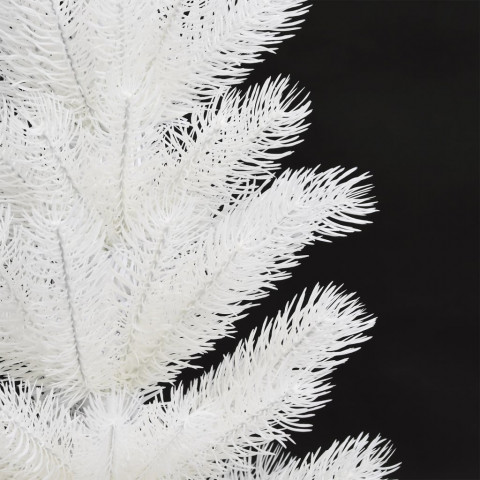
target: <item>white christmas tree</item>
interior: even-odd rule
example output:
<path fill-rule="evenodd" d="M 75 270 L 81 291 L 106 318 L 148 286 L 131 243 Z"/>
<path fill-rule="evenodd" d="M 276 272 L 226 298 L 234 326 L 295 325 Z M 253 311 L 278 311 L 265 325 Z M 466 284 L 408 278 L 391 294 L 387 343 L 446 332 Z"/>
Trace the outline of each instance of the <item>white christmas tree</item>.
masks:
<path fill-rule="evenodd" d="M 278 172 L 279 162 L 307 128 L 308 100 L 284 78 L 272 79 L 244 91 L 233 88 L 245 79 L 249 66 L 297 29 L 307 8 L 304 0 L 0 0 L 0 92 L 2 100 L 0 131 L 0 374 L 5 378 L 0 388 L 0 479 L 306 479 L 337 480 L 385 479 L 397 466 L 386 466 L 392 448 L 378 437 L 371 442 L 365 435 L 336 444 L 301 461 L 282 454 L 292 432 L 310 429 L 303 419 L 325 404 L 331 372 L 367 338 L 363 332 L 375 323 L 354 297 L 330 286 L 303 293 L 243 342 L 214 369 L 183 387 L 178 375 L 200 355 L 215 348 L 215 341 L 234 332 L 234 324 L 299 262 L 302 246 L 354 231 L 375 208 L 364 179 L 340 168 Z"/>

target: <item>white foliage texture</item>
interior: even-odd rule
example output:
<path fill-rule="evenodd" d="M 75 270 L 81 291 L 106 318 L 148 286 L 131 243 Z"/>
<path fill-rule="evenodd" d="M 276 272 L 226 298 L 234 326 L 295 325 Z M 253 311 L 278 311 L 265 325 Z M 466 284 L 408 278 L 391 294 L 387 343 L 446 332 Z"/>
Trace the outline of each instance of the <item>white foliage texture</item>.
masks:
<path fill-rule="evenodd" d="M 385 480 L 398 466 L 387 466 L 392 448 L 381 439 L 360 435 L 299 460 L 284 454 L 292 432 L 311 429 L 306 420 L 328 400 L 331 373 L 367 338 L 363 333 L 375 323 L 355 298 L 331 285 L 300 294 L 273 319 L 268 319 L 216 367 L 187 385 L 178 382 L 179 374 L 223 337 L 234 334 L 236 323 L 299 263 L 303 246 L 356 231 L 375 209 L 366 176 L 341 169 L 279 171 L 279 160 L 289 154 L 307 127 L 308 97 L 282 77 L 242 90 L 239 86 L 251 68 L 298 28 L 307 9 L 305 0 L 0 0 L 0 303 L 0 479 L 224 479 Z"/>

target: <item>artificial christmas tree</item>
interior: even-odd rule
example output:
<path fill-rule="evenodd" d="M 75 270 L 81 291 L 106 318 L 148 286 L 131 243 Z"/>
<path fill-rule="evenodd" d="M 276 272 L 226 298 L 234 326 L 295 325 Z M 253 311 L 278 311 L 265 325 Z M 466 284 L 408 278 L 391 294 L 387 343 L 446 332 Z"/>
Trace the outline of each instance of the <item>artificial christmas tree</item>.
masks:
<path fill-rule="evenodd" d="M 0 0 L 2 100 L 0 170 L 1 219 L 0 238 L 1 263 L 0 372 L 6 379 L 0 389 L 0 477 L 34 479 L 274 479 L 383 479 L 397 468 L 386 466 L 391 448 L 381 440 L 360 436 L 299 461 L 281 455 L 290 431 L 309 429 L 302 420 L 324 404 L 332 371 L 367 338 L 362 333 L 375 322 L 352 296 L 331 285 L 304 293 L 245 340 L 215 368 L 184 387 L 177 382 L 180 373 L 221 338 L 234 332 L 234 324 L 298 263 L 302 246 L 354 231 L 375 208 L 363 175 L 337 168 L 323 172 L 307 170 L 277 172 L 279 163 L 307 127 L 308 101 L 282 77 L 243 91 L 232 88 L 246 77 L 247 67 L 296 29 L 307 9 L 304 0 L 70 0 Z"/>

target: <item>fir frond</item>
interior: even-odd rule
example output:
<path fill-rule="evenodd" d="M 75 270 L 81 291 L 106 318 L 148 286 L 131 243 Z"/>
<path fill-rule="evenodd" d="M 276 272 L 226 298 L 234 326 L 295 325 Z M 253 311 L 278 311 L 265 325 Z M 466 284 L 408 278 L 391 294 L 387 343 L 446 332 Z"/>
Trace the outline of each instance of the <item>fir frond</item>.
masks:
<path fill-rule="evenodd" d="M 3 382 L 0 388 L 0 470 L 2 478 L 11 478 L 27 480 L 63 480 L 75 478 L 72 471 L 71 455 L 73 444 L 73 433 L 78 427 L 76 418 L 72 418 L 70 409 L 61 404 L 53 392 L 43 392 L 39 387 L 25 383 L 16 386 L 13 381 Z"/>
<path fill-rule="evenodd" d="M 0 122 L 2 129 L 0 136 L 0 199 L 12 208 L 16 221 L 20 221 L 33 210 L 49 210 L 59 204 L 81 202 L 97 220 L 108 224 L 106 215 L 96 201 L 95 188 L 102 177 L 91 173 L 91 163 L 95 156 L 94 137 L 86 130 L 80 127 L 78 117 L 61 102 L 51 96 L 31 94 L 20 102 L 16 100 L 4 99 L 2 106 Z"/>
<path fill-rule="evenodd" d="M 0 7 L 2 14 L 0 18 L 0 30 L 2 34 L 2 41 L 0 45 L 0 71 L 5 78 L 0 84 L 0 94 L 18 99 L 24 98 L 25 93 L 48 93 L 53 92 L 55 96 L 63 101 L 76 111 L 81 111 L 84 116 L 91 116 L 94 111 L 94 99 L 90 99 L 90 87 L 94 80 L 92 64 L 93 57 L 89 54 L 88 30 L 85 15 L 86 2 L 47 0 L 24 0 L 20 2 L 13 0 L 1 0 Z"/>
<path fill-rule="evenodd" d="M 357 350 L 359 344 L 368 339 L 362 333 L 373 326 L 374 321 L 351 295 L 345 295 L 332 285 L 322 290 L 317 285 L 307 300 L 305 292 L 285 308 L 273 322 L 267 321 L 256 339 L 255 332 L 216 368 L 196 381 L 184 392 L 182 388 L 173 391 L 171 401 L 162 409 L 153 410 L 157 417 L 150 420 L 158 424 L 162 443 L 156 459 L 152 460 L 155 469 L 167 478 L 174 478 L 181 473 L 194 476 L 196 472 L 202 472 L 201 478 L 213 477 L 226 468 L 244 464 L 244 460 L 256 452 L 262 452 L 271 441 L 284 442 L 290 438 L 288 431 L 309 431 L 310 425 L 302 422 L 327 401 L 324 397 L 330 390 L 329 378 L 334 368 L 345 361 L 343 357 Z"/>
<path fill-rule="evenodd" d="M 348 438 L 342 443 L 336 441 L 325 451 L 320 450 L 309 455 L 304 459 L 290 459 L 286 456 L 281 457 L 279 449 L 266 455 L 260 456 L 254 461 L 250 461 L 250 467 L 249 471 L 242 470 L 232 471 L 221 478 L 225 480 L 331 480 L 344 479 L 367 480 L 385 480 L 399 468 L 399 464 L 393 465 L 386 465 L 393 452 L 391 445 L 379 437 L 370 440 L 368 435 L 361 434 L 356 438 Z"/>
<path fill-rule="evenodd" d="M 94 35 L 98 60 L 97 69 L 106 79 L 108 101 L 119 100 L 126 91 L 145 122 L 155 123 L 154 118 L 159 123 L 179 118 L 188 113 L 200 102 L 216 96 L 227 87 L 239 83 L 249 71 L 244 65 L 258 62 L 262 53 L 270 51 L 302 23 L 300 17 L 306 13 L 307 7 L 304 0 L 210 0 L 203 2 L 188 0 L 169 0 L 159 5 L 144 1 L 136 2 L 130 1 L 120 2 L 96 0 L 90 4 L 95 12 Z"/>
<path fill-rule="evenodd" d="M 140 414 L 142 406 L 140 397 L 137 392 L 129 393 L 121 389 L 113 389 L 106 394 L 92 395 L 82 406 L 81 418 L 82 422 L 82 428 L 77 429 L 74 439 L 74 447 L 72 455 L 72 467 L 75 473 L 74 478 L 85 479 L 102 479 L 129 480 L 147 477 L 137 477 L 147 461 L 152 446 L 149 440 L 153 432 L 142 424 Z"/>
<path fill-rule="evenodd" d="M 239 0 L 214 0 L 201 3 L 180 0 L 181 21 L 176 22 L 176 29 L 164 40 L 170 42 L 170 49 L 165 48 L 157 58 L 156 69 L 156 76 L 163 83 L 174 85 L 171 96 L 177 103 L 191 106 L 193 102 L 216 95 L 219 89 L 238 83 L 250 71 L 243 65 L 259 62 L 261 53 L 275 50 L 273 46 L 289 36 L 287 32 L 296 29 L 301 22 L 300 18 L 307 10 L 304 0 Z M 170 80 L 173 76 L 184 79 L 183 83 L 173 84 Z M 170 51 L 175 52 L 176 56 L 171 56 Z M 168 98 L 163 102 L 168 105 Z"/>
<path fill-rule="evenodd" d="M 255 85 L 242 95 L 236 90 L 231 90 L 227 94 L 215 98 L 205 106 L 199 106 L 194 110 L 185 124 L 180 126 L 171 138 L 170 148 L 176 153 L 175 162 L 166 163 L 164 168 L 160 172 L 159 188 L 170 189 L 172 198 L 179 194 L 186 194 L 195 198 L 199 210 L 203 208 L 213 214 L 224 204 L 230 204 L 234 198 L 251 191 L 251 184 L 273 179 L 273 172 L 278 166 L 278 160 L 292 153 L 287 149 L 301 142 L 298 136 L 306 130 L 305 118 L 309 112 L 309 102 L 304 98 L 299 98 L 301 93 L 289 87 L 288 79 L 280 77 L 274 80 L 268 78 L 263 85 Z"/>
<path fill-rule="evenodd" d="M 53 211 L 46 217 L 41 213 L 33 211 L 27 222 L 11 232 L 10 236 L 2 246 L 5 287 L 10 288 L 10 294 L 17 302 L 17 312 L 24 312 L 17 317 L 2 316 L 0 328 L 4 339 L 0 344 L 0 372 L 21 379 L 36 381 L 51 388 L 61 389 L 71 400 L 111 386 L 112 365 L 115 349 L 115 323 L 110 320 L 108 303 L 109 289 L 106 280 L 109 273 L 108 257 L 104 251 L 104 238 L 101 226 L 85 214 L 80 203 L 75 209 Z"/>

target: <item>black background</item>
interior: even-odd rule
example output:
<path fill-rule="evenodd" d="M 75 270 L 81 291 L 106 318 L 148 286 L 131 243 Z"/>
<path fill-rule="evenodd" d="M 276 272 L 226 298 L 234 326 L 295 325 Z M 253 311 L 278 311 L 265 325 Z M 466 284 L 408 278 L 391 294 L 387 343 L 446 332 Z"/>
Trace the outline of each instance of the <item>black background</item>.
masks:
<path fill-rule="evenodd" d="M 270 75 L 287 74 L 311 93 L 313 112 L 309 118 L 312 124 L 295 154 L 284 161 L 285 166 L 297 167 L 322 165 L 325 169 L 340 165 L 372 173 L 379 210 L 362 232 L 305 249 L 310 257 L 274 292 L 239 325 L 241 337 L 268 315 L 273 315 L 295 294 L 319 281 L 323 286 L 332 281 L 356 292 L 378 320 L 369 342 L 335 373 L 331 402 L 315 415 L 313 432 L 294 435 L 293 453 L 301 455 L 363 431 L 388 437 L 397 448 L 393 460 L 403 464 L 397 476 L 400 480 L 478 479 L 478 389 L 478 188 L 478 30 L 479 6 L 478 2 L 358 1 L 315 1 L 300 31 L 257 67 L 247 83 L 262 81 Z M 204 366 L 215 364 L 223 353 L 234 348 L 233 340 L 219 342 L 217 351 L 205 359 Z"/>

